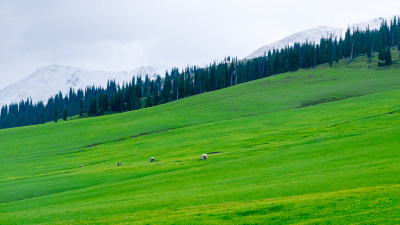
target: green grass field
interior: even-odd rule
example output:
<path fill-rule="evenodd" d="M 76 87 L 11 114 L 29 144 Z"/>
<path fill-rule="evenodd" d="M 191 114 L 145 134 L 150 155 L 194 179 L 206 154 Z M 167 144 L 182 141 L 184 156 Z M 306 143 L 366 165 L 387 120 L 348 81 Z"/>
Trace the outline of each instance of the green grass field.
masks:
<path fill-rule="evenodd" d="M 80 119 L 64 122 L 0 130 L 0 224 L 132 224 L 338 224 L 400 224 L 400 71 L 397 59 L 391 68 L 378 68 L 361 57 L 347 67 L 343 61 L 332 68 L 323 67 L 284 74 L 146 109 L 96 118 Z M 202 153 L 209 153 L 209 159 L 204 161 L 199 159 Z M 157 159 L 155 163 L 148 162 L 151 155 Z M 116 166 L 121 161 L 124 166 Z"/>

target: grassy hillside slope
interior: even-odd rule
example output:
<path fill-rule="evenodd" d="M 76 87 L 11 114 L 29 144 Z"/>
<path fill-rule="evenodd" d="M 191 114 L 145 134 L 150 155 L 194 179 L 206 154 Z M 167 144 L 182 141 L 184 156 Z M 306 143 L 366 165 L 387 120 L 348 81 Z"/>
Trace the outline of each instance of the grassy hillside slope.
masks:
<path fill-rule="evenodd" d="M 400 205 L 400 71 L 396 65 L 391 68 L 369 68 L 365 60 L 354 63 L 356 68 L 349 68 L 340 64 L 335 68 L 320 68 L 284 74 L 142 110 L 102 117 L 3 130 L 0 130 L 0 224 L 33 223 L 49 224 L 112 223 L 164 223 L 185 224 L 208 223 L 212 224 L 241 223 L 400 223 L 398 213 Z M 209 153 L 209 160 L 199 160 L 201 153 Z M 155 163 L 147 162 L 152 155 L 157 159 Z M 119 161 L 124 165 L 117 167 Z"/>

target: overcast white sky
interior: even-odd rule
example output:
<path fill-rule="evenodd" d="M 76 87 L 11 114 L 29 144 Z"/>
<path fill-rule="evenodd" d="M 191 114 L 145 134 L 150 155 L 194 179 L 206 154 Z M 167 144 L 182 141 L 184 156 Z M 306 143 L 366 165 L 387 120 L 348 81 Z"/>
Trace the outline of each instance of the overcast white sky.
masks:
<path fill-rule="evenodd" d="M 0 0 L 0 89 L 29 75 L 37 68 L 53 64 L 82 67 L 91 70 L 121 71 L 130 70 L 143 65 L 165 64 L 169 66 L 193 64 L 202 65 L 229 55 L 243 58 L 265 44 L 276 41 L 295 32 L 322 25 L 345 27 L 349 24 L 365 21 L 378 17 L 388 17 L 400 14 L 400 1 L 370 0 L 355 1 L 343 0 L 328 1 L 316 0 L 291 1 L 287 0 L 272 1 L 264 0 L 176 0 L 100 0 L 96 1 L 82 0 L 38 0 L 32 1 Z"/>

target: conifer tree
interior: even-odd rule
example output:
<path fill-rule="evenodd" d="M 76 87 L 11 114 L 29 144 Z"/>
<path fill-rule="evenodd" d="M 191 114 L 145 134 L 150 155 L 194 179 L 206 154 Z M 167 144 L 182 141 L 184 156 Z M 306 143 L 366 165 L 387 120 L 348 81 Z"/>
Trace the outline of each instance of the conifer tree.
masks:
<path fill-rule="evenodd" d="M 146 99 L 146 103 L 145 108 L 147 108 L 153 106 L 153 103 L 151 95 L 150 97 L 149 95 Z"/>
<path fill-rule="evenodd" d="M 378 59 L 381 61 L 385 61 L 386 54 L 385 53 L 382 48 L 381 50 L 380 48 L 378 55 Z"/>
<path fill-rule="evenodd" d="M 385 65 L 388 66 L 392 65 L 392 59 L 390 49 L 391 48 L 387 47 L 385 59 Z"/>
<path fill-rule="evenodd" d="M 80 105 L 79 109 L 80 107 L 79 115 L 82 119 L 83 115 L 83 102 L 84 101 L 80 100 Z"/>
<path fill-rule="evenodd" d="M 211 91 L 216 90 L 217 84 L 216 67 L 214 62 L 214 65 L 210 65 L 209 72 L 209 76 L 208 87 L 208 91 Z"/>
<path fill-rule="evenodd" d="M 385 64 L 386 58 L 386 51 L 385 53 L 384 49 L 380 49 L 378 55 L 379 62 L 378 63 L 379 66 L 385 66 L 386 62 Z"/>
<path fill-rule="evenodd" d="M 59 109 L 55 108 L 54 118 L 54 122 L 57 122 L 58 120 L 58 110 Z"/>
<path fill-rule="evenodd" d="M 178 91 L 179 95 L 179 98 L 181 98 L 185 97 L 185 74 L 183 70 L 181 75 L 179 75 L 179 87 Z"/>
<path fill-rule="evenodd" d="M 90 102 L 88 114 L 90 115 L 88 116 L 95 116 L 97 111 L 97 106 L 96 101 L 93 97 Z"/>
<path fill-rule="evenodd" d="M 170 97 L 171 93 L 171 80 L 168 73 L 167 72 L 165 78 L 164 82 L 164 86 L 162 91 L 162 95 L 163 101 L 164 103 L 169 102 Z"/>
<path fill-rule="evenodd" d="M 331 36 L 328 40 L 327 45 L 327 60 L 330 66 L 332 67 L 334 58 L 334 44 Z"/>
<path fill-rule="evenodd" d="M 226 69 L 225 67 L 226 63 L 222 64 L 220 64 L 217 69 L 218 85 L 217 89 L 225 88 L 226 86 Z"/>
<path fill-rule="evenodd" d="M 64 108 L 63 119 L 65 121 L 67 121 L 67 110 L 68 109 Z"/>
<path fill-rule="evenodd" d="M 100 116 L 104 115 L 104 109 L 102 107 L 98 109 L 98 115 Z"/>
<path fill-rule="evenodd" d="M 351 38 L 350 29 L 348 28 L 345 34 L 344 47 L 344 57 L 349 57 L 351 56 L 352 48 L 352 42 Z"/>
<path fill-rule="evenodd" d="M 140 99 L 142 96 L 142 81 L 141 77 L 137 77 L 137 80 L 135 88 L 136 90 L 136 96 Z"/>
<path fill-rule="evenodd" d="M 179 80 L 180 80 L 179 76 L 179 72 L 174 76 L 173 87 L 173 99 L 178 100 L 179 98 Z"/>

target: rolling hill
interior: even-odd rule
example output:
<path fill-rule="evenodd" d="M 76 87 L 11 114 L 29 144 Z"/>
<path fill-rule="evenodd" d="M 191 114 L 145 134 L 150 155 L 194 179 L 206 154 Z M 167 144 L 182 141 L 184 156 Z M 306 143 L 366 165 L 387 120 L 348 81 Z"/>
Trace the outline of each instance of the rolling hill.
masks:
<path fill-rule="evenodd" d="M 400 181 L 400 103 L 400 73 L 397 52 L 393 52 L 394 64 L 391 68 L 376 68 L 376 61 L 369 62 L 361 56 L 349 65 L 342 61 L 331 68 L 324 65 L 317 68 L 279 75 L 141 110 L 101 117 L 0 130 L 0 224 L 114 224 L 127 223 L 150 224 L 258 224 L 280 223 L 319 224 L 332 223 L 336 224 L 357 223 L 398 224 Z M 208 160 L 199 160 L 202 153 L 208 153 Z M 148 162 L 152 155 L 157 160 L 153 163 Z"/>

